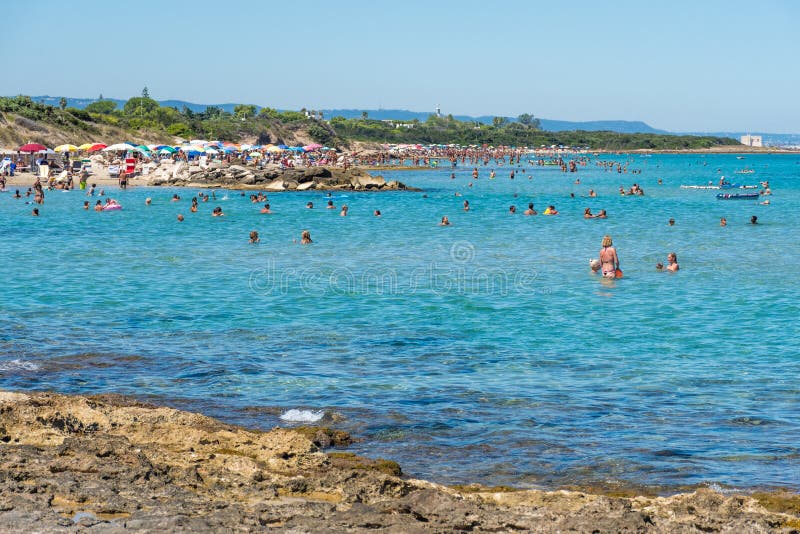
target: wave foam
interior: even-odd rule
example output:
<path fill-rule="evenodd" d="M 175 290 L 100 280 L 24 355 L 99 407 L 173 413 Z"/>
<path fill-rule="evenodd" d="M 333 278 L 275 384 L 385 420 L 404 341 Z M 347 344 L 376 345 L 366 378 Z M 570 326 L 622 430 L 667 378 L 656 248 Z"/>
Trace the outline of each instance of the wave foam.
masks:
<path fill-rule="evenodd" d="M 23 360 L 17 359 L 1 362 L 0 363 L 0 372 L 7 371 L 15 371 L 19 370 L 30 371 L 35 371 L 40 369 L 40 365 L 35 363 Z"/>
<path fill-rule="evenodd" d="M 281 420 L 289 422 L 296 422 L 313 423 L 322 419 L 324 415 L 324 410 L 315 411 L 309 410 L 290 409 L 279 417 Z"/>

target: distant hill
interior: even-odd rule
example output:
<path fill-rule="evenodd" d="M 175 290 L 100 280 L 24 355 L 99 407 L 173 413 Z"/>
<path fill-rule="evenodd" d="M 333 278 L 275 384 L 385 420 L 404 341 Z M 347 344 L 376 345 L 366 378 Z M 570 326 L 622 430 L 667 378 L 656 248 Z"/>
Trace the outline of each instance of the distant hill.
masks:
<path fill-rule="evenodd" d="M 607 120 L 603 121 L 564 121 L 540 118 L 541 128 L 546 131 L 556 132 L 581 130 L 586 131 L 608 131 L 620 133 L 643 133 L 677 135 L 711 135 L 738 139 L 745 132 L 671 132 L 654 128 L 642 121 Z M 424 122 L 432 113 L 393 109 L 326 109 L 322 111 L 326 120 L 338 116 L 346 118 L 359 118 L 365 110 L 370 119 L 409 121 L 416 119 Z M 184 106 L 195 112 L 203 112 L 207 107 L 212 106 L 220 108 L 227 112 L 232 113 L 236 103 L 215 104 L 200 104 L 179 100 L 164 100 L 158 102 L 163 106 L 174 107 L 181 111 Z M 762 133 L 765 145 L 800 145 L 800 134 L 778 134 Z M 82 109 L 98 99 L 94 98 L 75 98 L 67 97 L 67 106 Z M 459 121 L 471 121 L 490 124 L 495 116 L 481 116 L 453 115 Z M 57 107 L 59 107 L 61 96 L 31 96 L 34 101 Z M 126 100 L 121 99 L 107 98 L 117 104 L 118 108 L 122 108 Z M 257 105 L 257 110 L 263 107 Z M 513 121 L 515 117 L 508 117 Z"/>
<path fill-rule="evenodd" d="M 572 131 L 576 130 L 593 131 L 611 131 L 621 133 L 643 133 L 668 134 L 669 132 L 656 129 L 640 121 L 624 121 L 620 120 L 576 122 L 545 119 L 540 119 L 542 129 L 548 131 Z M 387 109 L 372 110 L 352 109 L 330 109 L 322 110 L 325 117 L 330 118 L 338 116 L 348 119 L 361 117 L 363 112 L 367 112 L 369 118 L 379 120 L 391 120 L 410 121 L 416 119 L 422 121 L 426 120 L 432 112 L 417 112 L 405 110 Z M 479 116 L 453 115 L 456 120 L 469 122 L 473 121 L 491 125 L 494 116 Z M 516 117 L 508 117 L 513 121 Z"/>

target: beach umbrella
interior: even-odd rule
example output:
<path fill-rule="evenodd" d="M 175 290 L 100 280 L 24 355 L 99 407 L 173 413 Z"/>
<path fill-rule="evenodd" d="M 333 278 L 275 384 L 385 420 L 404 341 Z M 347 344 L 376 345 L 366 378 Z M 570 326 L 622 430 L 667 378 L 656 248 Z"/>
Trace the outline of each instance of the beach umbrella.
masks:
<path fill-rule="evenodd" d="M 94 143 L 88 148 L 88 152 L 93 152 L 105 149 L 108 146 L 102 143 Z"/>
<path fill-rule="evenodd" d="M 134 145 L 127 143 L 118 143 L 105 147 L 107 148 L 101 149 L 105 152 L 118 151 L 125 151 L 132 150 L 136 148 Z"/>
<path fill-rule="evenodd" d="M 212 154 L 212 155 L 220 153 L 218 152 L 220 151 L 210 147 L 205 148 L 205 150 L 206 154 Z"/>
<path fill-rule="evenodd" d="M 267 151 L 275 153 L 284 151 L 279 147 L 277 146 L 271 146 L 266 148 Z"/>
<path fill-rule="evenodd" d="M 240 149 L 243 150 L 249 150 L 253 147 L 251 145 L 247 144 L 242 144 L 241 146 L 240 144 Z"/>
<path fill-rule="evenodd" d="M 89 149 L 97 143 L 84 143 L 77 148 L 80 150 L 87 150 Z"/>
<path fill-rule="evenodd" d="M 45 151 L 49 149 L 45 146 L 38 143 L 28 143 L 18 148 L 18 152 L 26 152 L 31 153 Z"/>
<path fill-rule="evenodd" d="M 163 145 L 155 147 L 162 153 L 172 153 L 177 152 L 177 149 L 171 146 Z"/>
<path fill-rule="evenodd" d="M 227 146 L 223 148 L 223 152 L 226 153 L 232 153 L 237 151 L 237 148 L 232 146 Z"/>
<path fill-rule="evenodd" d="M 55 152 L 74 152 L 80 149 L 76 146 L 71 144 L 64 144 L 56 147 L 54 149 Z"/>

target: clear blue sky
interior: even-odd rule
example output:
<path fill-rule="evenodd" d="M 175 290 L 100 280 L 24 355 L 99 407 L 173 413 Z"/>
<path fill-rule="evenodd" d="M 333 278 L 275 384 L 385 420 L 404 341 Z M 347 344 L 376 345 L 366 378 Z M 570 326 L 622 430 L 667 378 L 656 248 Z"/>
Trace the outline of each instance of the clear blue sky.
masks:
<path fill-rule="evenodd" d="M 203 104 L 248 103 L 285 109 L 358 108 L 394 108 L 427 111 L 440 104 L 444 113 L 516 116 L 526 111 L 542 118 L 569 120 L 640 119 L 655 127 L 675 131 L 729 131 L 800 132 L 800 31 L 800 1 L 788 0 L 554 1 L 349 1 L 149 1 L 124 2 L 39 0 L 32 3 L 11 1 L 0 12 L 0 57 L 6 68 L 0 78 L 0 95 L 38 95 L 127 98 L 139 95 L 146 84 L 155 99 L 179 99 Z"/>

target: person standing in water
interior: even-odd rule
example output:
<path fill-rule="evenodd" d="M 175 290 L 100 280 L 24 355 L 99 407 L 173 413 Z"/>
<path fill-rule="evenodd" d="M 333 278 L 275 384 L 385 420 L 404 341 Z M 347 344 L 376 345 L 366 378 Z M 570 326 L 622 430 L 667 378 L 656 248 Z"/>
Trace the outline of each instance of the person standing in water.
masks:
<path fill-rule="evenodd" d="M 612 240 L 609 235 L 605 235 L 602 241 L 599 257 L 602 267 L 602 274 L 604 278 L 616 278 L 616 271 L 619 267 L 619 262 L 616 250 L 612 245 Z"/>

